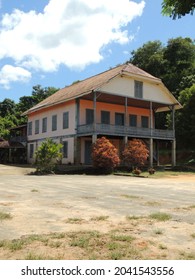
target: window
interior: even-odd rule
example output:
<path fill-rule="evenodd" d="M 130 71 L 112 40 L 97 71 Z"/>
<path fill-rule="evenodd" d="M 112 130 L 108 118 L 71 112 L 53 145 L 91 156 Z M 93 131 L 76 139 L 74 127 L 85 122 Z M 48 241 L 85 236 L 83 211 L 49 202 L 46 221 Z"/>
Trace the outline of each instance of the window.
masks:
<path fill-rule="evenodd" d="M 137 127 L 137 115 L 130 114 L 129 117 L 129 125 L 132 127 Z"/>
<path fill-rule="evenodd" d="M 142 116 L 141 119 L 141 124 L 142 128 L 148 128 L 149 126 L 149 118 L 146 116 Z"/>
<path fill-rule="evenodd" d="M 29 155 L 30 158 L 33 158 L 34 152 L 34 144 L 30 144 L 30 148 Z"/>
<path fill-rule="evenodd" d="M 28 125 L 28 135 L 32 135 L 32 122 L 29 122 Z"/>
<path fill-rule="evenodd" d="M 124 124 L 124 114 L 122 113 L 115 113 L 115 125 L 118 125 L 123 126 Z"/>
<path fill-rule="evenodd" d="M 101 111 L 101 123 L 104 124 L 110 124 L 110 112 L 106 111 Z"/>
<path fill-rule="evenodd" d="M 35 134 L 39 134 L 39 120 L 35 120 Z"/>
<path fill-rule="evenodd" d="M 63 112 L 63 129 L 65 129 L 69 128 L 69 112 L 65 112 L 64 114 Z"/>
<path fill-rule="evenodd" d="M 143 82 L 138 81 L 134 81 L 134 94 L 136 98 L 143 98 Z"/>
<path fill-rule="evenodd" d="M 68 158 L 68 141 L 64 141 L 63 144 L 63 158 Z"/>
<path fill-rule="evenodd" d="M 52 118 L 52 131 L 56 131 L 57 129 L 57 115 L 53 115 Z"/>
<path fill-rule="evenodd" d="M 46 117 L 42 119 L 42 133 L 47 132 L 47 118 Z"/>
<path fill-rule="evenodd" d="M 94 120 L 94 113 L 93 109 L 86 109 L 86 124 L 93 124 Z"/>

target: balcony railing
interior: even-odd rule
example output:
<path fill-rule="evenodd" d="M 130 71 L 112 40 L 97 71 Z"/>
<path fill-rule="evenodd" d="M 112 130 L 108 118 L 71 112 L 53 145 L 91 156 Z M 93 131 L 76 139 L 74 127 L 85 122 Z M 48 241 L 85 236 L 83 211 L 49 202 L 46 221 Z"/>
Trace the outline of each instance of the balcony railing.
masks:
<path fill-rule="evenodd" d="M 79 125 L 77 131 L 78 135 L 90 135 L 96 133 L 96 134 L 100 134 L 118 136 L 140 137 L 145 138 L 150 138 L 150 137 L 158 139 L 174 139 L 174 131 L 172 130 L 153 129 L 147 128 L 143 128 L 124 126 L 115 125 L 103 124 L 95 124 L 97 125 L 91 124 L 87 124 L 89 125 Z"/>
<path fill-rule="evenodd" d="M 10 138 L 11 143 L 12 142 L 16 142 L 23 143 L 27 142 L 27 137 L 25 136 L 14 136 Z"/>

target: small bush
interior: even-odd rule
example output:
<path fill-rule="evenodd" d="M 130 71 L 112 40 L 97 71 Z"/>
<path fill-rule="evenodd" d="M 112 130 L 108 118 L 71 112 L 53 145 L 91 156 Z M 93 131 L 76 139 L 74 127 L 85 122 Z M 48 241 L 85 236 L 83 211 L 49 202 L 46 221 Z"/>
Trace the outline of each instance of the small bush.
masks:
<path fill-rule="evenodd" d="M 142 140 L 136 139 L 132 139 L 134 140 L 129 141 L 128 145 L 125 148 L 122 154 L 123 156 L 123 161 L 127 166 L 132 167 L 139 167 L 143 166 L 146 162 L 149 155 L 149 152 L 145 144 Z"/>
<path fill-rule="evenodd" d="M 36 162 L 35 160 L 36 172 L 39 173 L 51 173 L 54 169 L 57 161 L 62 157 L 62 153 L 60 151 L 62 147 L 62 144 L 58 144 L 56 143 L 51 139 L 46 139 L 46 141 L 42 142 L 42 143 L 36 152 Z"/>
<path fill-rule="evenodd" d="M 10 219 L 13 217 L 8 213 L 0 212 L 0 221 L 3 220 Z"/>
<path fill-rule="evenodd" d="M 111 173 L 115 167 L 119 166 L 120 160 L 118 155 L 118 151 L 115 147 L 109 140 L 104 137 L 97 139 L 96 143 L 93 145 L 92 150 L 92 156 L 93 164 L 94 168 L 100 171 L 100 173 Z"/>
<path fill-rule="evenodd" d="M 150 216 L 150 218 L 160 221 L 166 221 L 171 219 L 171 215 L 167 214 L 168 213 L 157 212 L 156 213 L 152 213 Z"/>

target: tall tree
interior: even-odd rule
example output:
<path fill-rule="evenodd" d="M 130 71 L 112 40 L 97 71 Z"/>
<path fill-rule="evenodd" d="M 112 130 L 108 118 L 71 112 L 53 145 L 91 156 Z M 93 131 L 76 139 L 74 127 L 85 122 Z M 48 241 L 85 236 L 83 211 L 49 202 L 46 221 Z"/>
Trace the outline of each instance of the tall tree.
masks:
<path fill-rule="evenodd" d="M 178 144 L 181 149 L 183 148 L 184 149 L 188 148 L 195 149 L 195 83 L 194 85 L 180 92 L 179 99 L 179 100 L 183 106 L 183 108 L 181 111 L 177 112 L 176 125 L 177 129 L 176 130 L 176 136 L 178 140 Z"/>
<path fill-rule="evenodd" d="M 25 123 L 27 120 L 26 116 L 25 118 L 20 115 L 27 110 L 43 100 L 49 96 L 55 93 L 58 89 L 59 88 L 51 87 L 47 87 L 43 88 L 39 85 L 33 86 L 33 87 L 31 96 L 24 96 L 20 97 L 19 101 L 20 102 L 16 104 L 13 100 L 7 98 L 3 100 L 5 101 L 0 102 L 0 137 L 7 139 L 9 138 L 9 132 L 10 134 L 9 128 Z"/>
<path fill-rule="evenodd" d="M 46 87 L 44 88 L 40 86 L 42 85 L 34 85 L 32 91 L 32 95 L 30 96 L 24 96 L 20 97 L 18 105 L 18 110 L 22 113 L 34 106 L 46 98 L 53 94 L 60 89 L 53 87 Z"/>
<path fill-rule="evenodd" d="M 190 38 L 186 38 L 178 37 L 179 38 L 171 39 L 169 40 L 167 45 L 164 51 L 164 55 L 163 57 L 166 71 L 165 72 L 163 76 L 163 79 L 166 85 L 171 92 L 177 97 L 178 97 L 177 91 L 180 90 L 179 85 L 183 78 L 188 76 L 189 75 L 194 75 L 195 73 L 195 67 L 194 69 L 195 61 L 195 47 L 194 43 Z"/>
<path fill-rule="evenodd" d="M 16 105 L 14 101 L 8 98 L 4 99 L 1 103 L 0 101 L 0 116 L 3 118 L 9 115 L 14 115 L 16 110 Z"/>
<path fill-rule="evenodd" d="M 191 139 L 195 139 L 195 132 L 192 120 L 195 114 L 194 111 L 195 106 L 194 101 L 194 97 L 192 95 L 192 87 L 195 83 L 195 45 L 193 40 L 189 38 L 183 38 L 179 37 L 174 39 L 169 40 L 166 46 L 162 46 L 160 42 L 156 41 L 147 43 L 137 50 L 132 52 L 131 62 L 146 71 L 161 79 L 167 87 L 181 103 L 184 107 L 183 109 L 176 113 L 176 122 L 177 142 L 179 147 L 185 146 L 189 148 L 194 147 L 194 145 Z M 169 124 L 169 115 L 166 119 L 166 114 L 162 113 L 160 114 L 156 114 L 156 128 L 166 128 Z M 156 53 L 158 54 L 158 59 L 154 60 Z"/>
<path fill-rule="evenodd" d="M 195 61 L 195 48 L 194 41 L 189 38 L 185 38 L 179 37 L 174 39 L 170 39 L 167 44 L 167 46 L 163 46 L 159 41 L 150 41 L 131 53 L 132 57 L 130 58 L 130 62 L 141 68 L 146 71 L 155 76 L 162 79 L 162 80 L 170 91 L 177 97 L 181 86 L 182 90 L 182 83 L 186 82 L 185 77 L 193 76 L 192 77 L 188 79 L 189 87 L 191 86 L 190 82 L 193 82 L 193 77 L 195 74 L 195 67 L 194 69 Z"/>
<path fill-rule="evenodd" d="M 164 68 L 163 63 L 163 55 L 164 49 L 161 42 L 157 40 L 155 41 L 150 41 L 146 43 L 140 48 L 139 47 L 136 51 L 132 51 L 131 54 L 130 62 L 153 75 L 160 77 L 162 74 Z"/>
<path fill-rule="evenodd" d="M 173 19 L 180 18 L 185 15 L 190 13 L 193 14 L 195 7 L 195 0 L 163 0 L 162 5 L 162 14 L 167 15 L 173 18 Z"/>

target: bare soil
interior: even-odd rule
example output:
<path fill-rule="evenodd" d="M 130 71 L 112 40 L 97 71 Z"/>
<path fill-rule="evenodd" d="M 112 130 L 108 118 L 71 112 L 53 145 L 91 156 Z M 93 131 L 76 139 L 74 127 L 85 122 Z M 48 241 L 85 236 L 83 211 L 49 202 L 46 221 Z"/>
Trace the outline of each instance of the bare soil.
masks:
<path fill-rule="evenodd" d="M 43 211 L 47 208 L 39 208 L 39 212 L 33 212 L 35 216 L 31 216 L 31 212 L 28 213 L 27 203 L 32 203 L 26 197 L 23 201 L 23 203 L 16 200 L 16 194 L 10 192 L 6 200 L 2 195 L 0 198 L 0 213 L 10 213 L 11 217 L 0 220 L 0 236 L 5 237 L 0 239 L 0 260 L 21 259 L 65 259 L 69 260 L 80 259 L 191 259 L 195 260 L 195 227 L 194 223 L 195 213 L 195 203 L 184 203 L 182 200 L 181 205 L 169 207 L 160 199 L 149 199 L 135 194 L 131 195 L 124 195 L 124 191 L 117 193 L 117 198 L 124 203 L 134 203 L 146 208 L 150 207 L 150 212 L 164 212 L 170 214 L 171 218 L 166 221 L 161 221 L 153 219 L 147 214 L 116 215 L 107 209 L 101 208 L 89 207 L 99 199 L 96 194 L 91 193 L 83 194 L 81 207 L 72 209 L 72 201 L 68 201 L 66 206 L 58 200 L 53 199 L 53 203 L 49 202 L 54 214 L 60 212 L 63 218 L 56 220 L 51 217 L 47 220 L 42 217 Z M 161 179 L 154 179 L 157 185 L 160 180 L 164 181 L 165 187 L 168 182 L 176 188 L 178 183 L 178 192 L 181 191 L 182 185 L 188 184 L 195 190 L 195 175 L 179 175 Z M 10 175 L 20 175 L 15 178 L 22 178 L 28 181 L 28 176 L 23 176 L 34 169 L 26 167 L 0 166 L 0 183 Z M 30 195 L 35 197 L 31 207 L 36 211 L 36 207 L 42 206 L 46 207 L 47 199 L 40 196 L 40 191 L 36 186 L 28 188 L 32 191 Z M 48 230 L 52 224 L 52 230 Z M 143 181 L 136 184 L 143 184 Z M 48 177 L 48 181 L 53 177 Z M 88 208 L 86 212 L 86 204 Z M 101 184 L 101 177 L 99 181 Z"/>

